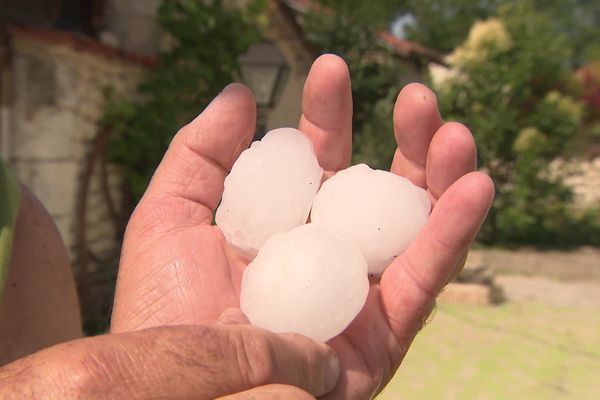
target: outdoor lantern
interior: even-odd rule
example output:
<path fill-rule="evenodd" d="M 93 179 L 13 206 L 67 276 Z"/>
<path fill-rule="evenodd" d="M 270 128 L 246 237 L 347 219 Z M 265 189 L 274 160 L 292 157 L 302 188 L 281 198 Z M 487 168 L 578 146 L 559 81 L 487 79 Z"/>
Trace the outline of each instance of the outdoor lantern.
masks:
<path fill-rule="evenodd" d="M 245 84 L 248 85 L 255 95 L 256 101 L 259 108 L 270 108 L 275 105 L 279 97 L 286 82 L 288 73 L 288 65 L 280 49 L 273 43 L 269 41 L 264 41 L 251 46 L 246 53 L 239 57 L 239 61 L 241 69 L 242 78 Z"/>

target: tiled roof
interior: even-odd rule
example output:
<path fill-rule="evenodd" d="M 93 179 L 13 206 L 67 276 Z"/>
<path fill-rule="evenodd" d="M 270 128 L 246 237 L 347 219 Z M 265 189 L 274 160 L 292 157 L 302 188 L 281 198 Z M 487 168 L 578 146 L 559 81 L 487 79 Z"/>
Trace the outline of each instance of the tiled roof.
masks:
<path fill-rule="evenodd" d="M 392 50 L 400 56 L 405 57 L 417 56 L 425 58 L 432 62 L 443 65 L 446 65 L 443 59 L 443 55 L 432 49 L 418 43 L 397 37 L 388 32 L 382 31 L 377 34 L 382 39 L 382 44 Z M 314 4 L 312 0 L 282 0 L 286 5 L 298 13 L 306 13 Z"/>
<path fill-rule="evenodd" d="M 155 57 L 141 54 L 110 46 L 90 37 L 72 32 L 46 28 L 42 28 L 10 24 L 7 29 L 11 36 L 25 38 L 48 44 L 65 45 L 77 50 L 89 52 L 111 58 L 118 58 L 130 62 L 150 67 L 156 65 L 159 60 Z M 443 56 L 434 50 L 415 42 L 399 38 L 388 32 L 381 31 L 379 35 L 383 45 L 389 48 L 401 57 L 411 57 L 416 56 L 425 58 L 432 62 L 444 65 Z M 306 12 L 314 3 L 310 0 L 282 0 L 278 2 L 297 12 L 302 13 Z"/>
<path fill-rule="evenodd" d="M 407 56 L 416 55 L 424 57 L 438 64 L 445 65 L 444 56 L 436 51 L 416 42 L 405 40 L 397 37 L 388 32 L 379 32 L 378 34 L 384 43 L 400 55 Z"/>
<path fill-rule="evenodd" d="M 9 24 L 6 29 L 11 37 L 22 38 L 46 44 L 67 46 L 75 50 L 88 52 L 110 58 L 115 58 L 148 67 L 154 66 L 159 62 L 156 57 L 144 55 L 109 46 L 93 38 L 72 32 L 46 28 L 42 28 Z"/>

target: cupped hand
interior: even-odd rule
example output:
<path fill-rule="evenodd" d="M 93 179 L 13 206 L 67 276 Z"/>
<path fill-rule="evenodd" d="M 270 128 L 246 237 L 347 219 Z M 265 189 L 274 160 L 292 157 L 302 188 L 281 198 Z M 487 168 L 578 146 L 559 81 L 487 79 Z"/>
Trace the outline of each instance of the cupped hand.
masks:
<path fill-rule="evenodd" d="M 235 84 L 227 87 L 200 116 L 182 129 L 173 140 L 127 227 L 118 280 L 112 326 L 114 332 L 130 331 L 159 325 L 204 324 L 216 319 L 227 307 L 238 307 L 241 276 L 247 262 L 229 250 L 219 228 L 210 224 L 222 193 L 224 178 L 238 156 L 248 145 L 253 135 L 256 109 L 252 95 L 244 86 Z M 423 85 L 411 83 L 401 91 L 395 104 L 393 124 L 397 147 L 391 171 L 406 177 L 429 192 L 434 205 L 429 221 L 408 249 L 391 264 L 378 282 L 372 283 L 366 305 L 351 325 L 340 335 L 329 342 L 340 358 L 342 369 L 340 381 L 329 397 L 339 399 L 367 399 L 378 393 L 392 377 L 416 334 L 434 306 L 437 294 L 461 268 L 469 248 L 489 209 L 494 195 L 493 183 L 486 175 L 476 172 L 476 150 L 472 135 L 465 126 L 455 123 L 442 124 L 434 94 Z M 305 84 L 299 129 L 311 139 L 321 165 L 329 176 L 349 165 L 351 153 L 352 102 L 348 70 L 342 59 L 327 54 L 315 61 Z"/>

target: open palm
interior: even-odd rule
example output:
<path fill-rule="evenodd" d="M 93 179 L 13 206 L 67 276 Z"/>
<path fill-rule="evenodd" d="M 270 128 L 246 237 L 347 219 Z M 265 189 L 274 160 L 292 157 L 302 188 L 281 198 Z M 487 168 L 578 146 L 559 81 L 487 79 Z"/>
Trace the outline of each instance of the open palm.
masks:
<path fill-rule="evenodd" d="M 250 142 L 255 126 L 256 110 L 253 96 L 243 85 L 229 85 L 204 112 L 175 136 L 147 191 L 135 211 L 127 228 L 119 273 L 112 326 L 114 332 L 137 330 L 160 325 L 205 323 L 216 320 L 228 307 L 239 307 L 239 288 L 245 261 L 227 248 L 223 235 L 211 222 L 223 190 L 223 180 L 235 160 Z M 467 128 L 457 123 L 442 124 L 434 94 L 422 85 L 412 84 L 402 90 L 394 108 L 394 130 L 398 147 L 390 170 L 429 190 L 435 205 L 427 225 L 411 245 L 386 271 L 379 282 L 373 282 L 365 307 L 344 333 L 329 342 L 340 358 L 342 373 L 337 388 L 327 397 L 349 399 L 371 398 L 390 380 L 416 334 L 433 308 L 437 294 L 461 267 L 469 247 L 489 209 L 493 196 L 493 185 L 487 176 L 475 171 L 476 151 L 473 139 Z M 350 165 L 352 104 L 348 71 L 344 61 L 327 54 L 314 62 L 305 85 L 299 129 L 312 140 L 320 163 L 328 176 Z"/>

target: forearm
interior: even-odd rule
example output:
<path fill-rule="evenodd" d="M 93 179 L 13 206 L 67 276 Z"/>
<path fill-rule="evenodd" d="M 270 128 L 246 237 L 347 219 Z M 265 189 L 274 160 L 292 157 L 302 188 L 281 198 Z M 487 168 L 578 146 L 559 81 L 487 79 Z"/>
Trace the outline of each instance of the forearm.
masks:
<path fill-rule="evenodd" d="M 61 342 L 67 341 L 81 336 L 81 322 L 75 284 L 66 249 L 52 219 L 43 206 L 27 189 L 23 188 L 21 209 L 17 219 L 10 265 L 4 291 L 0 299 L 0 365 Z"/>

